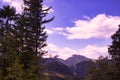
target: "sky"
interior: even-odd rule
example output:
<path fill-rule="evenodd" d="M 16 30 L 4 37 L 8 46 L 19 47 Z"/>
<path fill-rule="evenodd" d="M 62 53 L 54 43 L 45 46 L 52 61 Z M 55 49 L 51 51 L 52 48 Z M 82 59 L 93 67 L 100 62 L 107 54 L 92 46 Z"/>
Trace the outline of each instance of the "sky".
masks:
<path fill-rule="evenodd" d="M 49 51 L 48 52 L 47 56 L 51 56 L 53 57 L 57 55 L 58 55 L 59 58 L 66 59 L 71 56 L 75 54 L 80 55 L 82 55 L 92 59 L 96 59 L 100 56 L 108 56 L 108 46 L 111 45 L 112 40 L 111 39 L 111 35 L 115 33 L 117 30 L 120 23 L 120 9 L 119 11 L 120 5 L 120 0 L 44 0 L 44 8 L 51 7 L 52 5 L 52 9 L 49 12 L 48 16 L 47 17 L 48 19 L 54 16 L 55 16 L 55 19 L 50 23 L 46 24 L 46 30 L 48 34 L 48 38 L 47 40 L 48 46 L 45 48 Z M 0 7 L 2 7 L 2 5 L 10 4 L 12 6 L 16 7 L 18 13 L 22 11 L 21 7 L 22 5 L 22 0 L 0 0 Z"/>

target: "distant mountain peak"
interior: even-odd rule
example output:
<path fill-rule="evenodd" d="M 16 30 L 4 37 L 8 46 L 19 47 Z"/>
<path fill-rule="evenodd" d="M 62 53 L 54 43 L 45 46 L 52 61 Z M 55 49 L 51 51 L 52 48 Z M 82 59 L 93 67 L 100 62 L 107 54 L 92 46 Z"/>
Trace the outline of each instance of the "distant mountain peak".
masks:
<path fill-rule="evenodd" d="M 67 65 L 72 66 L 76 65 L 78 62 L 86 61 L 90 60 L 84 56 L 75 54 L 73 55 L 67 59 L 65 61 Z"/>

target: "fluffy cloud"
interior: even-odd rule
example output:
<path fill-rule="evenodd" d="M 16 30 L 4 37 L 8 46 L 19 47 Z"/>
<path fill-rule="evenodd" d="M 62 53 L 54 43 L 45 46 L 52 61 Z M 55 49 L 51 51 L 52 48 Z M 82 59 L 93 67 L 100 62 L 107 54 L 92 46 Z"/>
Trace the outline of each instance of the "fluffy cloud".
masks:
<path fill-rule="evenodd" d="M 77 50 L 72 49 L 67 47 L 63 48 L 60 48 L 52 44 L 49 44 L 46 48 L 49 52 L 48 51 L 49 56 L 54 56 L 58 55 L 60 57 L 58 58 L 66 59 L 71 56 L 75 54 L 81 55 L 85 56 L 89 58 L 96 59 L 100 56 L 104 56 L 108 55 L 107 51 L 107 47 L 100 47 L 96 45 L 87 45 L 85 48 Z M 48 55 L 47 56 L 48 58 Z"/>
<path fill-rule="evenodd" d="M 49 51 L 47 56 L 46 57 L 52 56 L 53 57 L 57 55 L 59 56 L 59 58 L 65 59 L 71 56 L 72 56 L 72 55 L 77 53 L 78 52 L 67 47 L 63 48 L 60 48 L 52 44 L 48 44 L 48 46 L 46 47 L 47 48 L 45 49 Z"/>
<path fill-rule="evenodd" d="M 54 32 L 53 31 L 49 29 L 45 29 L 45 30 L 47 33 L 48 34 L 53 34 Z"/>
<path fill-rule="evenodd" d="M 118 16 L 111 16 L 103 14 L 100 14 L 98 15 L 93 18 L 92 19 L 87 16 L 85 16 L 83 17 L 87 19 L 85 20 L 78 20 L 74 21 L 75 25 L 76 26 L 70 27 L 68 27 L 63 30 L 65 31 L 58 31 L 58 35 L 59 34 L 63 35 L 67 37 L 67 39 L 83 39 L 98 38 L 110 38 L 110 37 L 118 28 L 118 24 L 120 24 L 120 17 Z"/>
<path fill-rule="evenodd" d="M 64 28 L 61 28 L 61 27 L 56 27 L 56 28 L 46 29 L 46 30 L 48 34 L 62 34 L 63 35 L 64 34 L 63 31 L 64 31 Z M 63 34 L 62 33 L 63 33 Z"/>
<path fill-rule="evenodd" d="M 64 29 L 60 27 L 55 27 L 57 28 L 52 28 L 53 31 L 63 31 Z"/>
<path fill-rule="evenodd" d="M 87 45 L 86 47 L 80 50 L 79 49 L 79 53 L 80 55 L 84 55 L 90 58 L 92 58 L 96 59 L 100 56 L 104 56 L 104 58 L 107 54 L 108 56 L 108 53 L 107 48 L 109 47 L 103 46 L 105 47 L 100 47 L 96 45 Z"/>
<path fill-rule="evenodd" d="M 66 29 L 68 33 L 67 38 L 70 39 L 82 39 L 97 38 L 108 38 L 118 29 L 118 25 L 120 22 L 120 17 L 116 16 L 108 16 L 104 14 L 100 14 L 98 15 L 92 19 L 86 20 L 80 20 L 74 21 L 75 25 L 74 27 L 67 27 Z"/>

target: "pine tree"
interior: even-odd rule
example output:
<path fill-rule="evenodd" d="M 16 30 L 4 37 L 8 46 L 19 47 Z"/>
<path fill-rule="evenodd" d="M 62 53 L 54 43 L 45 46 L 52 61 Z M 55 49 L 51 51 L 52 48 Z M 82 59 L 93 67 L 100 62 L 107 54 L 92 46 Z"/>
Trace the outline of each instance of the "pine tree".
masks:
<path fill-rule="evenodd" d="M 18 42 L 21 42 L 21 45 L 19 47 L 19 51 L 21 54 L 21 62 L 22 62 L 24 66 L 23 67 L 24 70 L 27 74 L 26 79 L 28 79 L 28 78 L 32 80 L 32 79 L 37 80 L 40 78 L 41 79 L 42 79 L 44 75 L 39 63 L 41 62 L 38 63 L 39 60 L 40 62 L 41 57 L 47 52 L 42 49 L 47 45 L 46 43 L 47 35 L 45 31 L 45 27 L 42 25 L 49 22 L 53 20 L 54 18 L 54 17 L 50 19 L 46 20 L 45 18 L 48 13 L 49 12 L 47 12 L 50 8 L 43 10 L 43 0 L 24 0 L 24 7 L 25 5 L 22 15 L 21 14 L 20 18 L 17 23 L 19 24 L 14 28 L 19 32 L 16 34 L 16 38 L 20 41 Z"/>
<path fill-rule="evenodd" d="M 0 48 L 1 54 L 5 57 L 3 58 L 7 57 L 7 51 L 10 51 L 8 49 L 10 48 L 8 47 L 12 47 L 8 45 L 9 43 L 9 37 L 13 36 L 12 35 L 12 32 L 13 28 L 12 30 L 13 24 L 12 23 L 14 20 L 15 13 L 15 9 L 13 7 L 7 6 L 3 6 L 3 9 L 0 9 Z"/>
<path fill-rule="evenodd" d="M 111 56 L 113 61 L 114 61 L 116 65 L 116 69 L 115 73 L 113 73 L 114 76 L 112 77 L 116 80 L 120 80 L 120 75 L 119 77 L 120 71 L 120 24 L 119 27 L 118 31 L 116 31 L 116 33 L 111 36 L 111 37 L 113 41 L 112 40 L 112 45 L 109 46 L 108 51 Z"/>
<path fill-rule="evenodd" d="M 14 56 L 12 54 L 16 53 L 16 48 L 15 50 L 16 42 L 16 41 L 14 37 L 13 36 L 13 29 L 16 13 L 15 8 L 9 6 L 9 5 L 7 6 L 2 6 L 4 7 L 0 9 L 0 66 L 1 76 L 1 80 L 4 80 L 8 73 L 7 72 L 7 67 L 9 67 L 12 63 L 14 60 Z"/>
<path fill-rule="evenodd" d="M 8 67 L 7 69 L 8 75 L 4 78 L 7 80 L 25 80 L 24 77 L 23 64 L 21 64 L 20 60 L 16 54 L 14 62 L 11 64 L 12 65 Z"/>
<path fill-rule="evenodd" d="M 27 22 L 25 27 L 28 27 L 29 28 L 28 31 L 31 31 L 30 34 L 34 40 L 33 41 L 34 44 L 33 49 L 34 52 L 32 53 L 37 56 L 38 55 L 42 56 L 45 52 L 41 49 L 44 48 L 46 45 L 46 40 L 47 36 L 45 30 L 44 32 L 45 27 L 42 25 L 49 22 L 53 20 L 54 18 L 54 17 L 48 20 L 44 19 L 48 13 L 49 12 L 47 12 L 50 8 L 43 10 L 43 0 L 33 0 L 35 1 L 31 0 L 24 0 L 25 7 L 24 10 L 23 14 L 26 20 L 26 22 Z"/>
<path fill-rule="evenodd" d="M 88 67 L 88 75 L 85 80 L 113 80 L 109 74 L 114 72 L 115 68 L 114 69 L 114 64 L 111 62 L 112 61 L 107 58 L 100 57 L 99 60 L 95 61 L 97 62 L 90 61 Z"/>
<path fill-rule="evenodd" d="M 24 4 L 25 6 L 23 11 L 22 14 L 16 14 L 16 12 L 14 8 L 9 6 L 4 6 L 3 9 L 0 9 L 0 79 L 3 80 L 44 80 L 46 79 L 43 73 L 43 70 L 40 65 L 38 61 L 40 61 L 41 57 L 47 52 L 42 49 L 47 45 L 46 43 L 47 35 L 45 31 L 45 27 L 42 25 L 49 22 L 53 20 L 54 18 L 54 17 L 50 19 L 46 20 L 45 18 L 48 13 L 49 12 L 47 12 L 50 8 L 43 10 L 43 1 L 41 0 L 24 0 Z"/>

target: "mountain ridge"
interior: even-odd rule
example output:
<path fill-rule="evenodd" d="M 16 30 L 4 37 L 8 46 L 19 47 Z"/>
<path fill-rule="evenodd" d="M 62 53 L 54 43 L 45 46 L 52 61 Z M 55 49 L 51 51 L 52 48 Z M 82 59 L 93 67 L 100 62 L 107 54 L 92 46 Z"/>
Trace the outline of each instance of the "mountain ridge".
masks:
<path fill-rule="evenodd" d="M 57 74 L 68 76 L 73 76 L 73 77 L 77 76 L 82 77 L 86 75 L 86 65 L 89 60 L 89 59 L 83 56 L 79 55 L 74 55 L 68 58 L 69 59 L 64 60 L 60 58 L 55 57 L 53 58 L 44 58 L 42 61 L 43 66 L 46 72 L 52 74 L 56 75 Z M 74 61 L 74 65 L 73 63 Z"/>
<path fill-rule="evenodd" d="M 81 55 L 77 55 L 75 54 L 73 55 L 67 59 L 66 58 L 65 63 L 69 66 L 74 66 L 79 62 L 86 61 L 90 60 L 86 57 Z"/>

